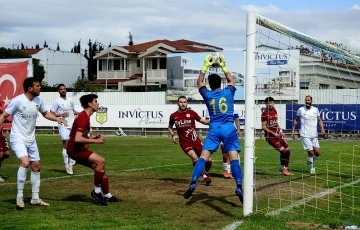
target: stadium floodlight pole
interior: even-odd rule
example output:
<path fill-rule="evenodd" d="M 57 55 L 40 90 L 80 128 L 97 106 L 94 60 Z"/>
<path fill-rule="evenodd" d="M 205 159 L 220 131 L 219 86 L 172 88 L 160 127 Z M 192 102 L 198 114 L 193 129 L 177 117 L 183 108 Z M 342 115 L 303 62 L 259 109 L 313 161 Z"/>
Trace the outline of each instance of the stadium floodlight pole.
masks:
<path fill-rule="evenodd" d="M 256 114 L 255 109 L 255 84 L 256 80 L 255 77 L 255 64 L 256 42 L 256 14 L 249 11 L 247 15 L 246 43 L 246 49 L 245 92 L 245 126 L 244 161 L 244 169 L 243 190 L 244 194 L 243 211 L 243 215 L 247 216 L 251 214 L 253 210 L 253 200 L 254 178 L 254 160 L 255 156 L 254 153 L 255 139 L 254 135 L 255 127 L 255 118 L 254 114 Z"/>

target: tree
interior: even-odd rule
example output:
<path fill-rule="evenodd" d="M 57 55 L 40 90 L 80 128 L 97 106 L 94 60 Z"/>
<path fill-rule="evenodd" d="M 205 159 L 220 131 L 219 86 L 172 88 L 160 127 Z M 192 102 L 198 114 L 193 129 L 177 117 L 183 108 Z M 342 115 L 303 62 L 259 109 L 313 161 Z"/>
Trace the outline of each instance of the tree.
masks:
<path fill-rule="evenodd" d="M 105 87 L 97 83 L 91 83 L 89 80 L 83 79 L 80 77 L 76 81 L 73 86 L 74 92 L 103 92 Z"/>
<path fill-rule="evenodd" d="M 40 49 L 39 43 L 38 42 L 35 46 L 35 49 Z"/>
<path fill-rule="evenodd" d="M 95 77 L 97 73 L 97 63 L 95 59 L 93 58 L 98 50 L 98 47 L 96 42 L 94 43 L 93 44 L 90 38 L 89 41 L 87 44 L 89 48 L 84 50 L 84 56 L 87 60 L 88 62 L 88 78 L 90 81 L 95 80 Z"/>
<path fill-rule="evenodd" d="M 46 48 L 48 47 L 47 42 L 46 44 L 46 40 L 45 39 L 43 47 Z"/>
<path fill-rule="evenodd" d="M 2 47 L 0 47 L 0 59 L 4 59 L 21 58 L 31 58 L 31 56 L 27 54 L 22 50 L 15 50 L 9 49 Z M 38 79 L 40 82 L 44 79 L 45 75 L 45 71 L 43 66 L 40 64 L 40 60 L 38 59 L 34 59 L 33 57 L 33 65 L 34 77 Z"/>
<path fill-rule="evenodd" d="M 59 51 L 60 51 L 60 47 L 58 42 L 57 45 L 57 46 L 56 50 Z"/>
<path fill-rule="evenodd" d="M 81 53 L 81 40 L 78 41 L 77 49 L 77 53 Z"/>
<path fill-rule="evenodd" d="M 129 41 L 128 45 L 130 46 L 134 45 L 133 41 L 133 37 L 130 31 L 129 34 Z"/>
<path fill-rule="evenodd" d="M 109 48 L 112 46 L 111 41 L 108 47 Z"/>
<path fill-rule="evenodd" d="M 24 46 L 22 42 L 21 44 L 21 48 L 22 50 L 26 48 Z"/>

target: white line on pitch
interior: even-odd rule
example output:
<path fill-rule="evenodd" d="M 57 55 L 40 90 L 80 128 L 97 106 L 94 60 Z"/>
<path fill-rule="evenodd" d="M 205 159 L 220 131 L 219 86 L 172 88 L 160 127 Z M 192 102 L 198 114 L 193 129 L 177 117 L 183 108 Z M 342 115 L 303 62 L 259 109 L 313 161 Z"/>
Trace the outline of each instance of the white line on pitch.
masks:
<path fill-rule="evenodd" d="M 295 202 L 289 205 L 283 207 L 274 211 L 272 211 L 266 214 L 266 215 L 271 216 L 277 215 L 285 211 L 289 211 L 294 208 L 305 204 L 306 203 L 314 199 L 323 197 L 330 194 L 334 193 L 337 190 L 341 188 L 343 188 L 351 186 L 360 182 L 360 178 L 352 182 L 338 186 L 316 194 L 312 196 Z"/>
<path fill-rule="evenodd" d="M 184 163 L 182 164 L 178 164 L 166 165 L 150 167 L 142 168 L 137 168 L 124 170 L 116 171 L 106 171 L 107 173 L 124 172 L 142 171 L 144 170 L 160 168 L 177 166 L 188 165 L 191 163 Z M 43 179 L 40 180 L 42 181 L 48 181 L 52 180 L 65 179 L 69 178 L 86 176 L 93 175 L 93 173 L 86 173 L 84 174 L 80 174 L 64 176 L 56 177 L 51 177 Z M 0 186 L 11 185 L 18 184 L 16 183 L 1 183 Z M 26 183 L 30 183 L 30 181 L 26 181 Z"/>
<path fill-rule="evenodd" d="M 244 222 L 241 221 L 235 221 L 235 222 L 223 228 L 223 230 L 234 230 Z"/>

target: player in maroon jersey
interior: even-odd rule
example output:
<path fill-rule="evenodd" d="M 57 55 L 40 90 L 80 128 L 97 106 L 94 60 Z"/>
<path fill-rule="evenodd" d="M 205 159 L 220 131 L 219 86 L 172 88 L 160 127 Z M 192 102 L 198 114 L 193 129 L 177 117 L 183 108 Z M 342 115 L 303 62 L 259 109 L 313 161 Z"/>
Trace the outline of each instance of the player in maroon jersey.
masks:
<path fill-rule="evenodd" d="M 265 137 L 267 142 L 273 147 L 280 152 L 280 156 L 281 170 L 282 174 L 288 176 L 294 175 L 293 173 L 289 172 L 287 168 L 290 160 L 290 152 L 288 144 L 283 137 L 285 137 L 282 131 L 279 126 L 277 112 L 274 106 L 274 99 L 271 97 L 267 97 L 264 101 L 266 105 L 266 109 L 263 111 L 261 119 L 262 123 L 262 128 L 265 133 Z"/>
<path fill-rule="evenodd" d="M 10 152 L 8 144 L 6 137 L 3 132 L 3 128 L 1 124 L 0 126 L 0 167 L 1 169 L 2 161 L 4 160 L 10 156 Z M 3 112 L 1 103 L 0 102 L 0 116 Z M 4 180 L 0 175 L 0 182 L 4 182 Z M 12 122 L 8 120 L 5 120 L 5 122 L 10 123 L 8 122 Z"/>
<path fill-rule="evenodd" d="M 88 149 L 88 145 L 93 143 L 104 144 L 105 140 L 100 134 L 95 137 L 89 136 L 90 130 L 90 116 L 98 110 L 99 104 L 97 100 L 98 96 L 94 94 L 89 94 L 81 96 L 80 100 L 81 106 L 85 109 L 79 113 L 77 117 L 74 121 L 71 131 L 67 147 L 67 152 L 70 158 L 76 161 L 80 164 L 93 169 L 94 171 L 94 189 L 91 193 L 91 197 L 92 195 L 100 205 L 107 205 L 107 202 L 116 202 L 119 200 L 109 192 L 109 182 L 108 178 L 105 174 L 105 160 L 103 157 Z M 102 190 L 103 196 L 101 193 Z"/>
<path fill-rule="evenodd" d="M 187 107 L 187 98 L 184 96 L 180 96 L 177 103 L 178 107 L 178 110 L 170 115 L 169 124 L 168 129 L 174 143 L 177 144 L 177 140 L 179 137 L 179 142 L 182 149 L 191 159 L 194 166 L 201 154 L 202 148 L 202 143 L 196 132 L 196 127 L 195 120 L 203 124 L 208 125 L 209 121 L 199 116 L 196 112 L 192 110 Z M 211 183 L 211 178 L 209 174 L 210 169 L 212 164 L 212 160 L 210 158 L 205 165 L 205 169 L 203 173 L 204 180 L 207 186 Z M 177 131 L 177 137 L 175 134 L 173 129 L 174 123 Z"/>

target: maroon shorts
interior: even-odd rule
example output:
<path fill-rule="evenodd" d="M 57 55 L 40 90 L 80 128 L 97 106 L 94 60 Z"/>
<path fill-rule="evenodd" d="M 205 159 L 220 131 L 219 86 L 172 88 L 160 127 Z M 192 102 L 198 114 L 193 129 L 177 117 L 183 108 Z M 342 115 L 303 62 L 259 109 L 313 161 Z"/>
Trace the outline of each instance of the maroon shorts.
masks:
<path fill-rule="evenodd" d="M 84 148 L 80 149 L 82 150 L 73 151 L 68 149 L 67 152 L 68 156 L 72 159 L 76 161 L 76 162 L 80 164 L 88 167 L 92 167 L 93 166 L 89 165 L 89 161 L 88 160 L 91 155 L 93 152 L 88 149 Z"/>
<path fill-rule="evenodd" d="M 285 140 L 285 139 L 277 137 L 267 137 L 266 140 L 271 146 L 278 150 L 280 150 L 281 147 L 286 148 L 288 148 L 288 144 Z"/>
<path fill-rule="evenodd" d="M 0 151 L 4 152 L 9 151 L 9 148 L 7 140 L 5 136 L 0 135 Z"/>
<path fill-rule="evenodd" d="M 200 157 L 202 150 L 202 145 L 203 147 L 201 140 L 199 140 L 195 142 L 184 142 L 180 143 L 180 145 L 182 149 L 186 154 L 190 151 L 193 150 L 196 154 L 199 158 Z"/>

